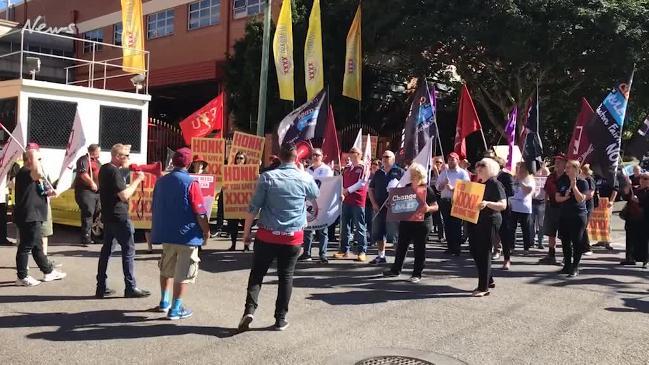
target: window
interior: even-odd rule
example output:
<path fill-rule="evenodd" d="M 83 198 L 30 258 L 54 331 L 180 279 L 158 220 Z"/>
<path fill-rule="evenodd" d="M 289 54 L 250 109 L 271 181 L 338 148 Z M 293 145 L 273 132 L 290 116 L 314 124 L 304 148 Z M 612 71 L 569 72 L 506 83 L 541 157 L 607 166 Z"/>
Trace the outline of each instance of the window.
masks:
<path fill-rule="evenodd" d="M 119 143 L 131 145 L 131 152 L 138 153 L 141 151 L 141 136 L 142 110 L 138 109 L 132 109 L 117 107 L 102 106 L 100 106 L 99 143 L 102 149 L 109 150 L 115 144 Z"/>
<path fill-rule="evenodd" d="M 221 0 L 202 0 L 189 4 L 188 28 L 191 30 L 220 23 L 220 19 L 221 5 L 220 7 Z"/>
<path fill-rule="evenodd" d="M 0 99 L 0 119 L 4 125 L 9 131 L 13 131 L 16 126 L 16 114 L 17 110 L 18 98 L 8 98 L 4 99 Z M 4 146 L 8 141 L 10 137 L 2 130 L 0 130 L 0 145 Z"/>
<path fill-rule="evenodd" d="M 60 148 L 65 149 L 71 132 L 77 108 L 77 103 L 47 99 L 29 98 L 28 105 L 28 141 L 38 143 L 41 147 L 52 148 Z"/>
<path fill-rule="evenodd" d="M 122 22 L 120 22 L 114 25 L 113 36 L 113 44 L 119 46 L 123 45 L 122 44 L 122 33 L 123 27 Z"/>
<path fill-rule="evenodd" d="M 152 39 L 170 35 L 174 33 L 174 19 L 175 13 L 173 9 L 169 9 L 148 15 L 147 20 L 147 38 Z"/>
<path fill-rule="evenodd" d="M 234 14 L 234 18 L 237 19 L 255 15 L 261 13 L 263 10 L 262 6 L 263 2 L 262 0 L 233 0 L 234 5 L 233 8 Z"/>
<path fill-rule="evenodd" d="M 104 38 L 103 29 L 92 30 L 87 32 L 83 34 L 83 39 L 87 40 L 99 42 L 103 42 Z M 88 42 L 84 42 L 83 47 L 83 53 L 87 53 L 92 51 L 93 44 Z M 95 50 L 101 50 L 104 46 L 100 44 L 95 45 Z"/>

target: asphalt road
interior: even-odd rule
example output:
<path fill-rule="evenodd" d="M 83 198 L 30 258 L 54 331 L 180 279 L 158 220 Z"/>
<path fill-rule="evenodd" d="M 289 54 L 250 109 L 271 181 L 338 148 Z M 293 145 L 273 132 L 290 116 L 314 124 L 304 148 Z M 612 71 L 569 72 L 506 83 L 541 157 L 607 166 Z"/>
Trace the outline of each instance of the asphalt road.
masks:
<path fill-rule="evenodd" d="M 413 259 L 407 259 L 405 275 L 397 279 L 379 278 L 382 269 L 348 261 L 333 261 L 327 266 L 314 263 L 298 264 L 289 316 L 290 326 L 285 332 L 272 332 L 276 277 L 272 270 L 262 291 L 261 304 L 250 332 L 238 334 L 235 328 L 242 313 L 251 253 L 223 251 L 230 245 L 222 239 L 211 241 L 202 255 L 201 271 L 185 302 L 195 312 L 191 319 L 172 322 L 149 310 L 158 303 L 158 254 L 145 254 L 146 245 L 139 242 L 136 266 L 138 285 L 151 290 L 155 295 L 146 299 L 125 299 L 120 297 L 98 300 L 93 298 L 99 245 L 86 248 L 74 245 L 76 232 L 64 227 L 55 227 L 56 235 L 50 247 L 50 254 L 68 274 L 67 279 L 30 288 L 15 287 L 15 248 L 0 247 L 0 359 L 3 364 L 146 364 L 351 364 L 378 355 L 399 355 L 428 360 L 436 364 L 649 364 L 649 286 L 647 270 L 616 265 L 623 256 L 624 234 L 621 221 L 616 218 L 613 229 L 614 252 L 597 247 L 595 255 L 584 258 L 580 277 L 570 280 L 554 272 L 560 267 L 536 265 L 543 252 L 534 249 L 528 257 L 516 256 L 510 272 L 499 271 L 499 262 L 494 265 L 497 286 L 487 298 L 472 298 L 469 293 L 476 285 L 474 264 L 467 254 L 454 260 L 442 254 L 443 246 L 435 243 L 429 245 L 425 276 L 420 284 L 407 282 Z M 121 293 L 123 286 L 120 258 L 113 256 L 109 268 L 109 286 Z M 31 267 L 32 275 L 42 277 L 36 267 Z"/>

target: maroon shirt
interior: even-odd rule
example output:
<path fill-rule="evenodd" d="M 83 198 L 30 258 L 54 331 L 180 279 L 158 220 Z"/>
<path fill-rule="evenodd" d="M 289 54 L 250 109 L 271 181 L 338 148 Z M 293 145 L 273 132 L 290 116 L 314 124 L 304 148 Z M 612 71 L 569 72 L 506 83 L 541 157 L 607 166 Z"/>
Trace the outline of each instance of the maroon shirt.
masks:
<path fill-rule="evenodd" d="M 361 164 L 352 167 L 346 168 L 342 174 L 343 178 L 343 188 L 347 189 L 360 181 L 364 180 L 365 167 Z M 363 187 L 350 194 L 346 196 L 343 202 L 344 203 L 349 205 L 353 205 L 361 207 L 365 207 L 366 202 L 367 188 L 367 183 Z"/>

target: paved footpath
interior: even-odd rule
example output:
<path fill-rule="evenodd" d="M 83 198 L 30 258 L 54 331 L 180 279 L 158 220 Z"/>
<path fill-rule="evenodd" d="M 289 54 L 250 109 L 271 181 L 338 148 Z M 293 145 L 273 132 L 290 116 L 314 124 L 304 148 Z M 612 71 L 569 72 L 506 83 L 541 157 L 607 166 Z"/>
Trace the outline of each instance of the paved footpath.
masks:
<path fill-rule="evenodd" d="M 584 257 L 581 275 L 571 280 L 554 273 L 560 267 L 535 265 L 543 253 L 535 249 L 528 257 L 516 256 L 510 272 L 499 271 L 500 261 L 494 264 L 497 287 L 488 298 L 472 298 L 469 293 L 476 285 L 475 268 L 467 253 L 454 260 L 443 255 L 441 244 L 429 244 L 425 277 L 420 284 L 409 284 L 407 274 L 397 279 L 380 278 L 381 269 L 348 261 L 333 261 L 327 266 L 314 263 L 298 264 L 289 318 L 290 326 L 285 332 L 272 332 L 276 276 L 268 276 L 260 298 L 261 304 L 250 332 L 238 334 L 235 329 L 242 312 L 251 253 L 223 251 L 230 245 L 222 239 L 211 241 L 203 253 L 199 277 L 185 301 L 195 313 L 189 320 L 170 322 L 151 310 L 158 302 L 158 254 L 145 254 L 146 244 L 138 244 L 136 268 L 138 285 L 151 290 L 155 295 L 146 299 L 126 299 L 119 297 L 101 300 L 93 299 L 99 245 L 86 248 L 74 245 L 76 232 L 60 226 L 50 248 L 51 258 L 61 263 L 68 276 L 64 281 L 43 284 L 33 288 L 15 287 L 15 248 L 0 247 L 0 360 L 5 364 L 351 364 L 377 356 L 405 356 L 422 360 L 401 364 L 649 364 L 649 274 L 639 267 L 623 267 L 616 264 L 623 256 L 624 233 L 622 222 L 615 218 L 613 234 L 615 251 L 610 252 L 598 247 L 594 256 Z M 120 258 L 113 256 L 109 268 L 109 285 L 121 293 L 123 286 Z M 406 274 L 412 269 L 411 258 L 406 263 Z M 39 279 L 37 267 L 30 270 Z"/>

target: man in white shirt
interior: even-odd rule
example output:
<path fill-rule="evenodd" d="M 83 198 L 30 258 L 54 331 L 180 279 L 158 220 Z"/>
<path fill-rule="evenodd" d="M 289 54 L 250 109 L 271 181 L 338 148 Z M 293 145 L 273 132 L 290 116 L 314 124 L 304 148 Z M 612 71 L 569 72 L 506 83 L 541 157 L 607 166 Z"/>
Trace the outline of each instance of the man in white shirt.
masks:
<path fill-rule="evenodd" d="M 463 181 L 469 181 L 469 175 L 467 171 L 459 167 L 459 155 L 453 152 L 448 155 L 447 162 L 448 167 L 441 172 L 437 180 L 436 186 L 441 195 L 441 199 L 439 203 L 444 221 L 446 237 L 448 248 L 446 252 L 455 256 L 460 256 L 462 234 L 462 221 L 450 215 L 452 204 L 451 202 L 456 182 L 460 180 Z"/>
<path fill-rule="evenodd" d="M 318 239 L 320 244 L 319 249 L 319 257 L 321 263 L 328 263 L 327 256 L 326 258 L 328 242 L 328 227 L 314 231 L 310 230 L 304 230 L 303 254 L 298 259 L 298 261 L 312 261 L 311 250 L 314 234 Z M 315 179 L 317 185 L 320 186 L 320 179 L 333 176 L 333 170 L 328 165 L 323 163 L 323 153 L 321 149 L 317 148 L 312 151 L 312 165 L 305 170 Z"/>

